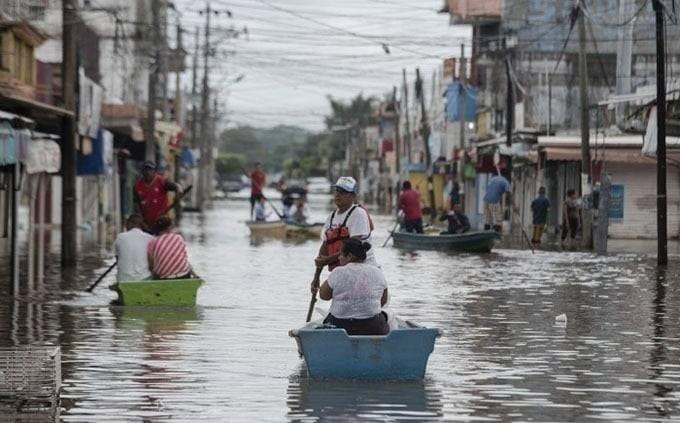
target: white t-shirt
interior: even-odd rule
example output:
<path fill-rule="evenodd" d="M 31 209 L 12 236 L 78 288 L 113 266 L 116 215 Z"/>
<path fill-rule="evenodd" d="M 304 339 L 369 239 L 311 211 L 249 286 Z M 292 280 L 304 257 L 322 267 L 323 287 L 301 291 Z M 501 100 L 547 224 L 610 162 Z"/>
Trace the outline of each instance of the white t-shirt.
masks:
<path fill-rule="evenodd" d="M 344 319 L 352 318 L 359 319 L 371 318 L 381 312 L 381 300 L 383 292 L 387 287 L 387 283 L 380 268 L 370 264 L 353 262 L 335 268 L 328 277 L 328 283 L 333 292 L 333 296 L 330 311 L 334 317 Z"/>
<path fill-rule="evenodd" d="M 322 233 L 322 240 L 326 241 L 326 230 L 338 227 L 343 224 L 347 215 L 354 206 L 354 210 L 349 217 L 345 225 L 349 232 L 349 237 L 360 237 L 361 241 L 370 242 L 371 231 L 369 218 L 367 212 L 360 206 L 353 205 L 343 213 L 339 213 L 336 208 L 335 217 L 331 212 L 325 223 Z M 375 246 L 374 246 L 367 252 L 367 256 L 365 263 L 371 264 L 378 266 L 374 253 Z M 333 217 L 332 222 L 330 217 Z"/>
<path fill-rule="evenodd" d="M 115 242 L 115 249 L 118 262 L 118 266 L 117 281 L 132 281 L 143 280 L 151 277 L 148 262 L 147 249 L 147 245 L 152 238 L 152 235 L 148 234 L 137 228 L 119 234 Z"/>

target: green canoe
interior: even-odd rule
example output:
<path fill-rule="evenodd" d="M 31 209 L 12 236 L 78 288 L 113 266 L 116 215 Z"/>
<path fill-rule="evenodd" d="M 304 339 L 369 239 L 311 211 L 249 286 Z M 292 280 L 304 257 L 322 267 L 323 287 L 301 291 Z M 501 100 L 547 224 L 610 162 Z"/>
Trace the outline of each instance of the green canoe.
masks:
<path fill-rule="evenodd" d="M 195 305 L 197 290 L 203 282 L 201 279 L 178 279 L 174 280 L 156 280 L 128 281 L 118 283 L 117 288 L 121 305 L 164 305 L 191 306 Z"/>

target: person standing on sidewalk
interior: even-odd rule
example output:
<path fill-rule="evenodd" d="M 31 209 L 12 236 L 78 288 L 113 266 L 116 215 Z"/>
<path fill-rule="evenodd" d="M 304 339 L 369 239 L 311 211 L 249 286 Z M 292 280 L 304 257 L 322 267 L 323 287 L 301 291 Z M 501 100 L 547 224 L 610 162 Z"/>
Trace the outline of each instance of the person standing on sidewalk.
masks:
<path fill-rule="evenodd" d="M 486 193 L 483 199 L 484 203 L 485 230 L 493 229 L 500 233 L 502 229 L 503 214 L 502 201 L 505 194 L 508 198 L 511 194 L 511 185 L 507 178 L 499 173 L 499 174 L 491 178 L 486 188 Z"/>
<path fill-rule="evenodd" d="M 263 198 L 263 190 L 266 185 L 266 175 L 263 170 L 262 164 L 258 161 L 255 165 L 255 169 L 251 172 L 250 176 L 251 184 L 251 193 L 250 200 L 251 208 L 250 215 L 252 221 L 255 206 L 259 199 Z"/>
<path fill-rule="evenodd" d="M 402 191 L 399 198 L 399 208 L 404 212 L 404 228 L 406 232 L 423 233 L 422 206 L 420 193 L 412 189 L 411 183 L 408 180 L 403 182 L 402 187 Z"/>
<path fill-rule="evenodd" d="M 531 204 L 531 208 L 533 215 L 533 230 L 531 242 L 536 245 L 540 245 L 544 229 L 547 222 L 547 213 L 550 206 L 549 200 L 545 197 L 546 189 L 541 186 L 538 191 L 538 197 L 533 200 Z"/>

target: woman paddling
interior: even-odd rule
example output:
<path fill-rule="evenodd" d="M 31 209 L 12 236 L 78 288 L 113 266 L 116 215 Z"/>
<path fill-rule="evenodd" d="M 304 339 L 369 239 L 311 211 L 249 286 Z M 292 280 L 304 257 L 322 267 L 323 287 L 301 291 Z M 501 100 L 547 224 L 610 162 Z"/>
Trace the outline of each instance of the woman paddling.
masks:
<path fill-rule="evenodd" d="M 320 288 L 319 295 L 322 300 L 332 300 L 330 311 L 324 322 L 346 330 L 349 335 L 384 335 L 390 332 L 386 314 L 381 311 L 381 307 L 386 304 L 388 296 L 387 284 L 381 269 L 374 265 L 364 262 L 372 245 L 354 238 L 344 239 L 338 259 L 340 265 L 333 270 Z"/>

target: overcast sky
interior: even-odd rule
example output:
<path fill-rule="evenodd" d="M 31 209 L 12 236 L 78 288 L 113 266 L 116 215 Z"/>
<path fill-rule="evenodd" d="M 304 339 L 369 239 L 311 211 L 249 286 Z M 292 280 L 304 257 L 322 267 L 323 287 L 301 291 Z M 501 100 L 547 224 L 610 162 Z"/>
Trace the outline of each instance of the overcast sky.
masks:
<path fill-rule="evenodd" d="M 219 11 L 230 10 L 231 18 L 225 13 L 211 16 L 211 41 L 219 48 L 212 59 L 210 78 L 211 86 L 219 88 L 221 105 L 227 109 L 223 124 L 249 124 L 255 126 L 271 126 L 279 124 L 299 125 L 312 130 L 323 129 L 323 118 L 329 111 L 327 95 L 347 100 L 359 93 L 381 96 L 402 83 L 402 67 L 406 69 L 411 83 L 417 66 L 428 79 L 445 57 L 458 56 L 461 42 L 469 43 L 470 30 L 466 27 L 449 26 L 447 15 L 435 13 L 442 5 L 442 0 L 211 0 L 211 6 Z M 191 33 L 205 22 L 205 16 L 197 13 L 206 7 L 202 1 L 180 0 L 175 2 L 182 15 L 182 24 Z M 232 28 L 240 32 L 246 26 L 250 35 L 229 39 L 227 29 Z M 190 33 L 184 37 L 185 48 L 193 52 L 194 40 Z M 240 75 L 245 75 L 241 82 L 232 83 Z M 385 53 L 382 43 L 387 44 L 390 54 Z"/>

